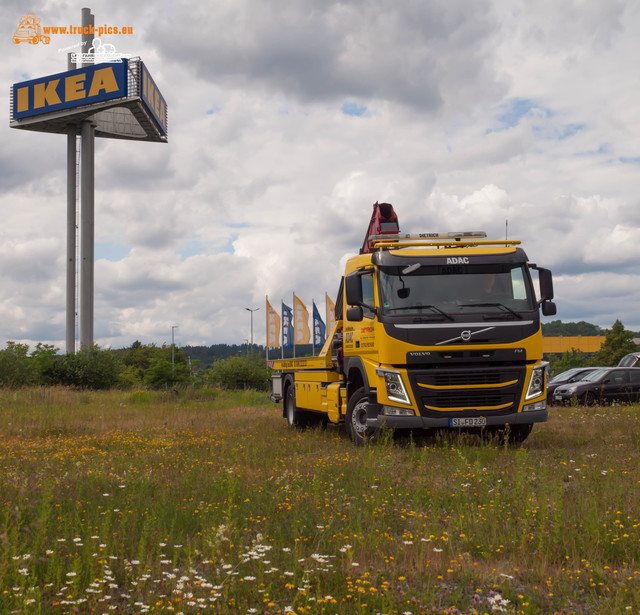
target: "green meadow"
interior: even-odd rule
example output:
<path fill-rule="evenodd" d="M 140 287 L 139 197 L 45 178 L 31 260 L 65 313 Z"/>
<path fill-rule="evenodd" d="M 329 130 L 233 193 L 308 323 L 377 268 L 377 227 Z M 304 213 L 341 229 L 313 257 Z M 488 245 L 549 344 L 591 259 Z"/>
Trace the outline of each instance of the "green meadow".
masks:
<path fill-rule="evenodd" d="M 289 430 L 279 408 L 256 392 L 78 392 L 55 387 L 0 392 L 0 613 L 238 613 L 417 614 L 422 613 L 607 614 L 640 612 L 640 407 L 550 408 L 550 422 L 537 426 L 521 448 L 474 440 L 471 436 L 397 437 L 385 433 L 377 444 L 356 448 L 337 426 L 304 431 Z"/>

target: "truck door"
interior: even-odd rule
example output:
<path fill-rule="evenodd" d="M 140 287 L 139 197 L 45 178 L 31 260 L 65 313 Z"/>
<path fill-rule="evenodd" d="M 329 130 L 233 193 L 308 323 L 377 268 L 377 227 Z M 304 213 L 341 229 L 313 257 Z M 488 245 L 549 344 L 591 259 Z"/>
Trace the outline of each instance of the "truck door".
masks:
<path fill-rule="evenodd" d="M 356 276 L 361 288 L 362 306 L 362 319 L 357 321 L 350 321 L 345 325 L 344 344 L 346 355 L 355 355 L 362 356 L 377 353 L 375 342 L 375 329 L 374 324 L 376 300 L 376 296 L 374 283 L 374 269 L 367 271 L 361 272 Z"/>

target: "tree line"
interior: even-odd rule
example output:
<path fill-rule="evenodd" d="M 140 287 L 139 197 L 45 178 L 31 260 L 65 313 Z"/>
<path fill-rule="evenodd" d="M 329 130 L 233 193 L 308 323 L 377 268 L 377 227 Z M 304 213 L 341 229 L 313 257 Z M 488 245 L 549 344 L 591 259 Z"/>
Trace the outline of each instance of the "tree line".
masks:
<path fill-rule="evenodd" d="M 55 385 L 95 389 L 146 387 L 156 389 L 174 387 L 215 387 L 219 388 L 268 390 L 271 371 L 266 366 L 264 347 L 257 345 L 226 345 L 172 347 L 168 345 L 146 345 L 136 340 L 130 347 L 114 350 L 100 348 L 96 345 L 82 349 L 74 354 L 63 354 L 53 345 L 38 343 L 31 351 L 28 345 L 9 341 L 0 352 L 0 388 L 14 388 L 37 385 L 46 386 Z M 625 355 L 640 349 L 633 341 L 634 332 L 626 330 L 618 319 L 609 331 L 586 322 L 574 323 L 550 322 L 542 325 L 543 336 L 605 335 L 605 340 L 600 350 L 591 357 L 575 349 L 560 355 L 549 355 L 550 374 L 556 374 L 572 367 L 591 366 L 614 366 Z M 309 346 L 296 346 L 296 356 L 311 356 L 315 349 Z M 294 351 L 286 348 L 285 357 L 291 357 Z M 275 350 L 273 358 L 279 358 Z"/>
<path fill-rule="evenodd" d="M 637 334 L 626 329 L 620 320 L 616 320 L 611 329 L 597 333 L 566 333 L 562 335 L 604 335 L 605 339 L 599 351 L 590 356 L 576 349 L 571 350 L 560 355 L 549 355 L 549 370 L 552 375 L 556 375 L 568 369 L 575 367 L 600 366 L 604 367 L 617 365 L 622 357 L 629 353 L 639 351 L 640 346 L 632 340 Z M 545 325 L 543 325 L 543 335 L 552 336 L 544 330 Z M 585 324 L 589 323 L 567 323 L 571 324 Z"/>
<path fill-rule="evenodd" d="M 58 349 L 52 345 L 39 343 L 31 351 L 28 345 L 9 341 L 4 349 L 0 350 L 0 387 L 11 388 L 30 386 L 65 386 L 79 388 L 97 389 L 146 387 L 156 389 L 164 388 L 207 387 L 266 390 L 270 377 L 264 355 L 245 347 L 244 354 L 229 354 L 224 358 L 214 359 L 209 366 L 201 367 L 200 360 L 187 354 L 183 348 L 167 346 L 145 345 L 137 341 L 127 348 L 117 350 L 103 349 L 96 345 L 84 347 L 75 354 L 60 354 Z"/>

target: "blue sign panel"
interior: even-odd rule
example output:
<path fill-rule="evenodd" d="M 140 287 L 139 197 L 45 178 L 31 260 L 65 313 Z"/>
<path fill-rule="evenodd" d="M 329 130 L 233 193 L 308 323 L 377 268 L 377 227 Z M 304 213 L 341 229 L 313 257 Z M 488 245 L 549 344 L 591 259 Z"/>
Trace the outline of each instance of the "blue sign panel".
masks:
<path fill-rule="evenodd" d="M 163 137 L 167 135 L 167 107 L 166 102 L 161 94 L 143 62 L 141 62 L 141 97 L 146 106 L 156 121 Z"/>
<path fill-rule="evenodd" d="M 127 59 L 123 58 L 119 63 L 102 63 L 19 83 L 13 85 L 13 99 L 14 103 L 13 118 L 18 119 L 86 105 L 93 103 L 127 96 Z"/>

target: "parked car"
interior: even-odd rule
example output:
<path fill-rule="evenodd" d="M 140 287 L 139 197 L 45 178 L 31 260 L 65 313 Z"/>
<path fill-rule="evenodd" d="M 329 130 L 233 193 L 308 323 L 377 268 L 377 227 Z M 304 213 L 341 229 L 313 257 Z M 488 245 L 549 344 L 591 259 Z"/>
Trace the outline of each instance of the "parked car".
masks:
<path fill-rule="evenodd" d="M 572 383 L 580 380 L 585 376 L 594 371 L 602 368 L 596 367 L 577 367 L 564 371 L 550 379 L 547 384 L 547 401 L 548 405 L 553 405 L 553 394 L 560 385 Z"/>
<path fill-rule="evenodd" d="M 621 359 L 618 365 L 620 367 L 635 367 L 640 360 L 640 352 L 634 352 L 626 355 Z"/>
<path fill-rule="evenodd" d="M 558 386 L 553 395 L 554 402 L 562 404 L 568 402 L 574 397 L 583 405 L 591 405 L 618 402 L 634 403 L 640 400 L 640 367 L 612 367 L 608 368 L 601 368 L 587 375 L 579 381 Z"/>

